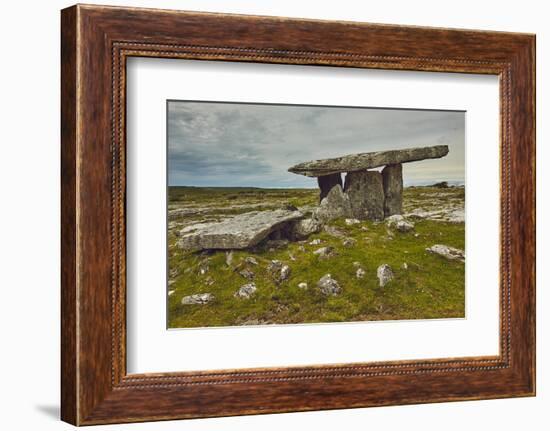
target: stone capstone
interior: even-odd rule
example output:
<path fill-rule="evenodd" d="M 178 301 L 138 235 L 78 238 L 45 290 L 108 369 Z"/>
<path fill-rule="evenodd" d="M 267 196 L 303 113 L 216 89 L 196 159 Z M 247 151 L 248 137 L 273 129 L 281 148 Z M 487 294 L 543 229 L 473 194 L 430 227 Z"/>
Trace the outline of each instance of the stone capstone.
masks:
<path fill-rule="evenodd" d="M 384 194 L 382 177 L 381 173 L 374 171 L 359 171 L 355 172 L 349 172 L 346 176 L 344 190 L 349 199 L 353 218 L 361 220 L 371 220 L 375 221 L 384 219 Z"/>
<path fill-rule="evenodd" d="M 326 176 L 338 173 L 347 172 L 361 171 L 387 165 L 418 161 L 426 159 L 432 159 L 444 157 L 448 154 L 449 150 L 448 145 L 437 145 L 439 146 L 422 147 L 354 154 L 348 155 L 342 157 L 310 161 L 301 163 L 291 167 L 288 171 L 294 173 L 312 177 Z"/>
<path fill-rule="evenodd" d="M 234 249 L 242 249 L 254 246 L 267 237 L 270 233 L 285 227 L 287 223 L 302 218 L 303 214 L 296 210 L 277 209 L 270 211 L 257 211 L 240 214 L 218 222 L 197 224 L 189 226 L 180 232 L 180 237 L 177 243 L 179 247 L 185 250 Z"/>

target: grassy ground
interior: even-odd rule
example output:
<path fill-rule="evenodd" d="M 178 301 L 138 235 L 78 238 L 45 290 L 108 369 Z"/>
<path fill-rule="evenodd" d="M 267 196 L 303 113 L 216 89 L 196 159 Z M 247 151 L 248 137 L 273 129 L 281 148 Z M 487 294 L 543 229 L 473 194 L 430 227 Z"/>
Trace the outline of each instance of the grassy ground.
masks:
<path fill-rule="evenodd" d="M 426 252 L 426 248 L 438 243 L 464 249 L 465 224 L 428 220 L 417 220 L 413 232 L 401 233 L 387 228 L 385 223 L 364 222 L 349 226 L 341 219 L 330 223 L 344 235 L 338 238 L 325 232 L 311 235 L 306 241 L 292 242 L 281 248 L 262 247 L 253 251 L 235 251 L 229 264 L 225 252 L 196 253 L 184 252 L 176 246 L 176 231 L 187 225 L 208 220 L 218 220 L 229 214 L 273 208 L 289 203 L 306 209 L 317 204 L 319 192 L 310 189 L 196 188 L 169 188 L 169 304 L 168 323 L 171 328 L 238 325 L 331 322 L 375 320 L 464 317 L 464 263 L 450 261 Z M 425 187 L 405 188 L 405 212 L 417 209 L 429 210 L 451 204 L 455 207 L 464 205 L 464 188 L 441 189 Z M 342 288 L 342 294 L 334 297 L 324 297 L 316 287 L 318 280 L 329 272 Z M 240 286 L 250 282 L 238 273 L 245 268 L 253 272 L 257 291 L 252 299 L 238 299 L 233 296 Z M 291 266 L 291 274 L 288 280 L 277 285 L 267 270 L 268 263 L 275 259 Z M 182 296 L 210 292 L 217 298 L 207 305 L 181 305 Z M 378 265 L 390 264 L 395 274 L 395 279 L 383 288 L 379 287 L 376 272 Z M 312 252 L 323 246 L 332 246 L 338 255 L 322 260 Z M 367 272 L 363 279 L 356 278 L 357 262 Z M 355 239 L 355 246 L 343 247 L 343 237 Z M 243 260 L 252 255 L 259 263 L 255 266 Z M 302 281 L 309 285 L 306 290 L 297 287 Z M 308 243 L 315 239 L 321 239 L 319 246 Z M 190 211 L 179 214 L 182 208 Z"/>

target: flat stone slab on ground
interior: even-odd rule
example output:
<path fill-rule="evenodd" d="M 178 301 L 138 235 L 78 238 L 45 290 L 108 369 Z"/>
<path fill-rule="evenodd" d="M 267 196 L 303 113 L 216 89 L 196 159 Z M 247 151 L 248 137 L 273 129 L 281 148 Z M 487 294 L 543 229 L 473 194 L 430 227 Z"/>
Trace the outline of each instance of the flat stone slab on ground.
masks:
<path fill-rule="evenodd" d="M 445 157 L 449 151 L 448 145 L 439 145 L 437 146 L 409 148 L 404 149 L 354 154 L 348 155 L 342 157 L 309 161 L 298 164 L 288 169 L 288 171 L 297 174 L 313 177 L 317 177 L 335 174 L 345 172 L 351 172 L 375 168 L 381 166 Z"/>
<path fill-rule="evenodd" d="M 178 241 L 178 246 L 183 249 L 188 250 L 221 249 L 242 249 L 254 246 L 264 239 L 272 232 L 282 227 L 285 223 L 304 217 L 300 211 L 279 209 L 270 211 L 255 211 L 237 215 L 219 222 L 209 223 L 200 223 L 193 226 L 189 226 L 182 232 Z"/>

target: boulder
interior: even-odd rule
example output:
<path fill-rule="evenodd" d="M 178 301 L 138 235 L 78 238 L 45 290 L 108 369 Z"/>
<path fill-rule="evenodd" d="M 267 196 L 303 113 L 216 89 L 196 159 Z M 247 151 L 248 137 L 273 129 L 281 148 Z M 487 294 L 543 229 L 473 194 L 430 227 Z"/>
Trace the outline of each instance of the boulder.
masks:
<path fill-rule="evenodd" d="M 202 223 L 186 227 L 185 233 L 183 230 L 177 243 L 179 247 L 185 250 L 232 249 L 242 249 L 254 246 L 264 239 L 272 232 L 281 228 L 289 222 L 299 219 L 304 215 L 299 211 L 278 209 L 270 211 L 257 211 L 245 213 L 215 223 Z"/>
<path fill-rule="evenodd" d="M 292 238 L 298 240 L 307 238 L 310 234 L 317 233 L 321 230 L 322 225 L 316 220 L 312 218 L 303 219 L 292 222 L 291 233 Z"/>
<path fill-rule="evenodd" d="M 362 171 L 387 165 L 393 165 L 403 163 L 445 157 L 449 151 L 448 145 L 439 145 L 437 146 L 410 148 L 405 149 L 353 154 L 335 158 L 309 161 L 292 166 L 288 171 L 294 173 L 312 177 L 317 177 L 326 176 L 343 172 L 347 172 Z"/>
<path fill-rule="evenodd" d="M 342 291 L 342 289 L 336 280 L 333 279 L 330 274 L 327 274 L 318 281 L 317 286 L 320 290 L 323 295 L 330 296 L 335 296 L 339 295 Z"/>
<path fill-rule="evenodd" d="M 320 191 L 320 197 L 319 201 L 326 197 L 332 188 L 337 185 L 343 186 L 341 175 L 340 173 L 337 173 L 324 176 L 320 176 L 317 178 Z"/>
<path fill-rule="evenodd" d="M 361 220 L 384 220 L 384 194 L 382 177 L 381 173 L 374 171 L 358 171 L 356 172 L 350 172 L 346 175 L 345 184 L 345 194 L 348 196 L 351 208 L 352 217 Z"/>
<path fill-rule="evenodd" d="M 449 260 L 456 261 L 465 262 L 465 255 L 464 251 L 450 246 L 440 244 L 436 244 L 431 247 L 427 248 L 426 251 L 443 257 Z"/>
<path fill-rule="evenodd" d="M 380 287 L 384 287 L 393 279 L 394 275 L 392 270 L 390 266 L 386 264 L 382 264 L 384 265 L 380 265 L 377 269 L 377 276 L 379 280 L 379 283 Z"/>
<path fill-rule="evenodd" d="M 335 185 L 330 191 L 317 208 L 313 211 L 313 219 L 322 224 L 338 218 L 350 217 L 352 212 L 351 208 L 350 197 L 344 193 L 342 187 L 339 185 Z"/>
<path fill-rule="evenodd" d="M 199 305 L 206 304 L 213 301 L 215 298 L 213 294 L 209 293 L 201 293 L 199 294 L 195 294 L 183 297 L 181 301 L 182 306 L 183 305 Z"/>
<path fill-rule="evenodd" d="M 393 215 L 402 213 L 403 195 L 403 185 L 402 164 L 397 164 L 387 165 L 382 171 L 383 187 L 385 199 L 384 202 L 384 213 L 386 217 Z"/>
<path fill-rule="evenodd" d="M 240 287 L 238 291 L 234 294 L 235 297 L 243 299 L 248 299 L 255 294 L 257 288 L 255 284 L 256 283 L 249 283 Z"/>
<path fill-rule="evenodd" d="M 406 220 L 402 215 L 392 215 L 386 219 L 386 223 L 389 228 L 394 228 L 400 232 L 404 233 L 409 232 L 414 229 L 415 225 L 411 222 Z"/>
<path fill-rule="evenodd" d="M 336 254 L 333 247 L 329 246 L 325 246 L 327 247 L 322 247 L 314 251 L 313 254 L 317 255 L 320 259 L 327 259 L 335 255 Z"/>

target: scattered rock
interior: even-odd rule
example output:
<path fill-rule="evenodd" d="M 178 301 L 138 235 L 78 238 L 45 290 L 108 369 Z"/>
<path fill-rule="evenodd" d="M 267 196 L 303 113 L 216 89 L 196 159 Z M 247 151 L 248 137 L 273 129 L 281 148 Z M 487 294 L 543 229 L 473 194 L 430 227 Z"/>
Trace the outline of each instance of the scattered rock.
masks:
<path fill-rule="evenodd" d="M 402 264 L 402 269 L 406 270 L 408 269 L 408 265 L 406 262 Z"/>
<path fill-rule="evenodd" d="M 249 283 L 240 287 L 238 291 L 234 294 L 235 297 L 243 299 L 248 299 L 255 294 L 257 288 L 255 284 L 256 283 Z"/>
<path fill-rule="evenodd" d="M 254 257 L 250 256 L 248 256 L 244 259 L 246 263 L 254 265 L 258 265 L 258 261 Z"/>
<path fill-rule="evenodd" d="M 298 220 L 293 223 L 291 229 L 291 234 L 292 238 L 297 239 L 303 239 L 309 236 L 314 233 L 318 233 L 321 229 L 322 225 L 319 221 L 312 218 L 307 218 L 305 219 Z"/>
<path fill-rule="evenodd" d="M 171 296 L 175 293 L 175 290 L 169 290 L 168 293 L 169 298 Z"/>
<path fill-rule="evenodd" d="M 274 231 L 280 229 L 289 222 L 303 217 L 302 212 L 278 209 L 269 211 L 257 211 L 240 214 L 219 222 L 194 224 L 186 228 L 186 232 L 180 231 L 181 235 L 178 241 L 178 246 L 183 249 L 188 250 L 223 249 L 242 249 L 256 245 Z"/>
<path fill-rule="evenodd" d="M 336 227 L 328 225 L 325 225 L 324 227 L 324 231 L 328 234 L 334 237 L 339 238 L 343 238 L 346 236 L 345 232 L 344 232 Z"/>
<path fill-rule="evenodd" d="M 318 245 L 322 243 L 321 239 L 317 238 L 309 242 L 309 245 Z"/>
<path fill-rule="evenodd" d="M 363 279 L 366 274 L 365 270 L 362 268 L 358 268 L 356 272 L 356 278 L 359 279 Z"/>
<path fill-rule="evenodd" d="M 361 263 L 357 261 L 355 261 L 354 263 L 353 261 L 353 266 L 357 268 L 360 267 L 361 267 Z"/>
<path fill-rule="evenodd" d="M 325 246 L 318 249 L 313 252 L 313 254 L 317 255 L 321 259 L 326 259 L 332 257 L 336 254 L 333 247 L 329 246 Z"/>
<path fill-rule="evenodd" d="M 344 247 L 350 248 L 355 246 L 357 242 L 355 239 L 351 238 L 345 238 L 342 243 Z"/>
<path fill-rule="evenodd" d="M 225 255 L 225 262 L 227 266 L 231 266 L 233 259 L 233 251 L 227 251 Z"/>
<path fill-rule="evenodd" d="M 350 226 L 353 225 L 361 223 L 361 221 L 357 219 L 353 218 L 346 218 L 345 221 L 346 225 Z"/>
<path fill-rule="evenodd" d="M 306 282 L 302 282 L 298 284 L 298 288 L 303 289 L 301 290 L 306 290 L 308 288 L 308 284 Z"/>
<path fill-rule="evenodd" d="M 291 273 L 291 268 L 287 265 L 283 265 L 280 271 L 279 279 L 280 281 L 284 281 L 288 279 Z"/>
<path fill-rule="evenodd" d="M 213 301 L 215 298 L 213 294 L 209 293 L 202 293 L 198 294 L 195 294 L 183 297 L 180 304 L 185 305 L 206 304 Z"/>
<path fill-rule="evenodd" d="M 238 273 L 243 277 L 249 280 L 253 280 L 255 277 L 255 273 L 250 270 L 245 268 Z"/>
<path fill-rule="evenodd" d="M 319 206 L 313 211 L 313 219 L 322 224 L 335 219 L 343 217 L 349 217 L 351 214 L 351 209 L 350 196 L 343 191 L 342 187 L 338 184 L 332 188 L 325 198 L 322 199 Z"/>
<path fill-rule="evenodd" d="M 317 286 L 320 289 L 321 293 L 327 296 L 335 296 L 341 293 L 342 289 L 336 280 L 333 279 L 330 274 L 327 274 L 318 281 Z"/>
<path fill-rule="evenodd" d="M 292 261 L 296 261 L 296 260 L 295 256 L 291 253 L 289 251 L 288 255 L 290 260 Z"/>
<path fill-rule="evenodd" d="M 273 260 L 268 264 L 267 270 L 271 277 L 277 284 L 283 282 L 289 278 L 291 272 L 291 268 L 287 265 L 278 260 Z"/>
<path fill-rule="evenodd" d="M 465 263 L 465 255 L 464 251 L 456 248 L 445 245 L 440 244 L 436 244 L 431 247 L 427 248 L 426 251 L 443 257 L 449 260 L 459 261 Z"/>
<path fill-rule="evenodd" d="M 209 286 L 213 285 L 215 281 L 212 277 L 208 276 L 204 281 L 203 283 L 207 286 Z"/>
<path fill-rule="evenodd" d="M 370 229 L 366 226 L 361 226 L 361 230 L 363 231 L 367 231 Z"/>
<path fill-rule="evenodd" d="M 413 230 L 415 226 L 412 222 L 407 221 L 402 215 L 392 215 L 386 219 L 387 226 L 394 228 L 400 232 L 404 233 Z"/>
<path fill-rule="evenodd" d="M 209 268 L 209 262 L 208 260 L 204 260 L 199 263 L 199 270 L 198 270 L 200 275 L 204 275 L 208 272 Z"/>
<path fill-rule="evenodd" d="M 390 266 L 386 264 L 381 264 L 377 269 L 377 276 L 379 280 L 379 283 L 380 287 L 384 287 L 393 279 L 394 275 L 392 270 Z"/>

